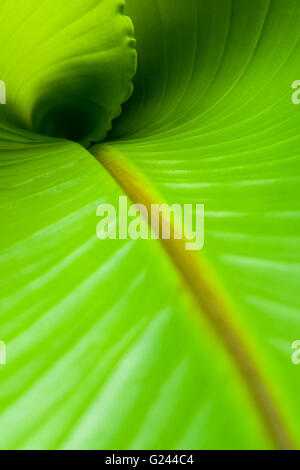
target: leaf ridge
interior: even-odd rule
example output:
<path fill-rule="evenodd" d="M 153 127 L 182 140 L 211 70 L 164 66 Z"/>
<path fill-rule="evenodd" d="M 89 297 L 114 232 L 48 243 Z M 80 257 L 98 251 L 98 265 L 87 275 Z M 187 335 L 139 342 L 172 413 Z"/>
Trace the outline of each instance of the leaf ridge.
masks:
<path fill-rule="evenodd" d="M 231 358 L 245 383 L 260 416 L 263 424 L 275 447 L 282 450 L 295 449 L 294 439 L 291 435 L 276 399 L 273 395 L 267 380 L 262 373 L 249 344 L 234 314 L 235 308 L 207 261 L 193 252 L 185 251 L 185 241 L 174 239 L 175 228 L 171 226 L 171 236 L 169 240 L 159 239 L 165 251 L 185 282 L 187 289 L 198 308 L 199 314 L 203 314 Z M 139 170 L 120 153 L 108 146 L 96 144 L 89 150 L 99 163 L 103 165 L 124 191 L 133 203 L 144 204 L 149 211 L 151 204 L 163 204 L 161 197 Z"/>

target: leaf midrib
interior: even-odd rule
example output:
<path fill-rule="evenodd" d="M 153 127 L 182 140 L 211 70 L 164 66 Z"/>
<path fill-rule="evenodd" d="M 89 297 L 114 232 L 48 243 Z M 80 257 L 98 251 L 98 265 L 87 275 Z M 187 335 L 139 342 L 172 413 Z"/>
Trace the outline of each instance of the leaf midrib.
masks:
<path fill-rule="evenodd" d="M 171 236 L 169 240 L 160 239 L 161 244 L 167 255 L 185 283 L 186 289 L 197 307 L 199 315 L 203 315 L 226 350 L 239 373 L 248 390 L 266 431 L 272 441 L 275 448 L 283 450 L 296 448 L 294 440 L 282 414 L 280 407 L 273 395 L 267 380 L 264 376 L 255 358 L 251 347 L 248 343 L 241 327 L 237 323 L 237 317 L 235 309 L 216 275 L 204 257 L 194 252 L 185 250 L 185 240 L 178 240 L 174 238 L 174 227 L 171 227 Z M 158 193 L 136 167 L 121 154 L 107 145 L 98 144 L 91 147 L 89 151 L 114 179 L 133 203 L 145 205 L 149 212 L 152 204 L 160 204 L 164 202 Z"/>

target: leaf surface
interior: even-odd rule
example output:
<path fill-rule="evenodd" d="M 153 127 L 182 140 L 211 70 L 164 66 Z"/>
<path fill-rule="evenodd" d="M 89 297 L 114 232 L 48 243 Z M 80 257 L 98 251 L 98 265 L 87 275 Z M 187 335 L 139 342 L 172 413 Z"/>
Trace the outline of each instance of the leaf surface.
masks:
<path fill-rule="evenodd" d="M 116 205 L 125 188 L 120 173 L 113 178 L 88 151 L 76 143 L 20 130 L 20 126 L 53 135 L 73 138 L 73 131 L 83 145 L 104 136 L 122 101 L 129 95 L 134 63 L 131 23 L 118 11 L 122 2 L 110 0 L 65 2 L 55 16 L 55 2 L 27 1 L 14 17 L 9 1 L 0 6 L 9 20 L 0 36 L 9 45 L 1 59 L 0 71 L 8 85 L 8 106 L 1 108 L 0 143 L 1 239 L 0 336 L 7 344 L 8 365 L 1 368 L 0 406 L 1 448 L 71 448 L 140 449 L 272 448 L 275 444 L 244 377 L 238 372 L 237 361 L 228 354 L 221 334 L 207 322 L 207 312 L 196 304 L 190 287 L 176 263 L 176 252 L 169 258 L 163 245 L 154 240 L 97 240 L 96 235 L 96 208 L 101 202 Z M 204 253 L 192 257 L 200 265 L 205 256 L 237 308 L 231 312 L 232 325 L 237 323 L 258 364 L 291 440 L 297 440 L 300 378 L 298 370 L 291 362 L 291 343 L 299 336 L 299 200 L 298 113 L 291 103 L 291 84 L 298 76 L 300 10 L 297 1 L 244 1 L 195 1 L 162 1 L 127 0 L 127 13 L 135 24 L 139 61 L 134 93 L 108 138 L 108 146 L 123 155 L 124 162 L 134 166 L 133 178 L 142 175 L 153 198 L 157 191 L 168 203 L 204 203 L 206 208 Z M 24 68 L 16 58 L 18 39 L 8 39 L 13 24 L 22 41 L 23 53 L 31 50 L 22 80 L 16 71 Z M 69 103 L 74 103 L 74 89 L 78 99 L 78 114 L 91 116 L 91 127 L 72 122 L 70 135 Z M 109 48 L 117 44 L 113 56 L 100 53 L 106 40 Z M 112 152 L 111 164 L 118 167 L 118 157 Z M 98 90 L 94 83 L 110 85 Z M 102 81 L 104 69 L 109 79 Z"/>
<path fill-rule="evenodd" d="M 299 371 L 291 362 L 291 345 L 300 334 L 298 289 L 300 276 L 299 225 L 299 110 L 292 102 L 292 84 L 298 75 L 300 10 L 298 2 L 270 1 L 240 2 L 236 1 L 190 2 L 188 9 L 180 2 L 174 2 L 171 11 L 164 1 L 139 3 L 128 0 L 128 12 L 135 22 L 140 66 L 135 81 L 135 92 L 115 126 L 111 137 L 117 140 L 112 146 L 127 157 L 169 204 L 205 203 L 205 247 L 202 254 L 210 260 L 239 309 L 239 316 L 255 354 L 296 431 L 299 413 Z M 149 46 L 148 16 L 157 20 L 151 26 L 156 47 Z M 155 62 L 159 64 L 160 80 L 149 72 Z"/>
<path fill-rule="evenodd" d="M 111 122 L 121 111 L 120 105 L 128 98 L 132 90 L 131 79 L 135 70 L 136 56 L 134 48 L 133 28 L 131 20 L 123 14 L 125 0 L 74 0 L 70 1 L 52 0 L 30 0 L 25 3 L 20 0 L 2 1 L 0 13 L 4 20 L 1 27 L 0 48 L 1 78 L 7 84 L 7 105 L 2 111 L 24 128 L 59 137 L 65 137 L 87 145 L 92 141 L 102 140 L 111 126 Z"/>

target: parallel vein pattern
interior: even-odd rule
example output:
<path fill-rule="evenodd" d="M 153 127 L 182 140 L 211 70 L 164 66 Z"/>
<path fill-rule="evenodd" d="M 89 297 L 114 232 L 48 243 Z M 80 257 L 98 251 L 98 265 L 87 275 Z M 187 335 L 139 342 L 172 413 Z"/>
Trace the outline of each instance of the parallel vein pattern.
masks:
<path fill-rule="evenodd" d="M 0 338 L 7 343 L 7 365 L 0 368 L 0 430 L 0 448 L 171 449 L 255 449 L 275 447 L 247 388 L 221 343 L 203 320 L 205 312 L 200 312 L 161 246 L 154 241 L 101 241 L 96 239 L 96 207 L 102 202 L 116 205 L 123 190 L 83 147 L 69 141 L 43 137 L 20 129 L 25 128 L 78 140 L 85 145 L 104 136 L 131 90 L 130 80 L 136 65 L 131 21 L 123 16 L 123 0 L 26 0 L 1 1 L 0 60 L 0 78 L 8 82 L 8 106 L 0 106 L 0 215 L 3 226 L 1 231 Z M 298 0 L 127 0 L 127 13 L 135 24 L 139 61 L 134 93 L 109 136 L 110 146 L 121 152 L 168 202 L 206 204 L 205 254 L 237 307 L 237 321 L 241 324 L 290 433 L 298 439 L 300 374 L 291 361 L 291 343 L 300 337 L 299 306 L 300 253 L 299 150 L 299 108 L 291 103 L 291 83 L 298 78 L 300 26 L 300 6 Z M 280 423 L 275 432 L 282 434 Z"/>
<path fill-rule="evenodd" d="M 296 434 L 300 411 L 299 399 L 300 373 L 291 361 L 291 345 L 300 335 L 300 306 L 298 293 L 300 277 L 300 243 L 299 152 L 300 148 L 299 127 L 300 109 L 291 103 L 292 83 L 298 78 L 300 51 L 300 7 L 297 1 L 270 0 L 248 2 L 232 1 L 190 1 L 188 9 L 179 1 L 173 2 L 171 11 L 164 1 L 149 2 L 129 0 L 127 10 L 135 23 L 140 66 L 135 81 L 135 92 L 113 129 L 110 145 L 127 157 L 168 203 L 204 203 L 206 211 L 204 255 L 210 260 L 239 309 L 240 317 L 259 362 L 272 384 L 272 388 Z M 152 43 L 148 42 L 147 20 L 149 16 L 157 18 L 152 30 Z"/>

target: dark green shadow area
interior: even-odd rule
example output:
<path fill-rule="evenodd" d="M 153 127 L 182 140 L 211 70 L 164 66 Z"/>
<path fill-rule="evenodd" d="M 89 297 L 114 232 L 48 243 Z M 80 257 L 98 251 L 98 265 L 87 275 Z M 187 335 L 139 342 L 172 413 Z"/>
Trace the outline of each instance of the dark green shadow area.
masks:
<path fill-rule="evenodd" d="M 53 137 L 63 138 L 78 142 L 84 146 L 88 146 L 92 140 L 99 141 L 103 140 L 110 125 L 110 119 L 108 111 L 91 99 L 91 95 L 101 95 L 101 91 L 99 88 L 99 77 L 86 80 L 78 86 L 75 83 L 68 85 L 64 83 L 53 86 L 42 94 L 35 104 L 32 115 L 32 125 L 35 132 Z"/>

